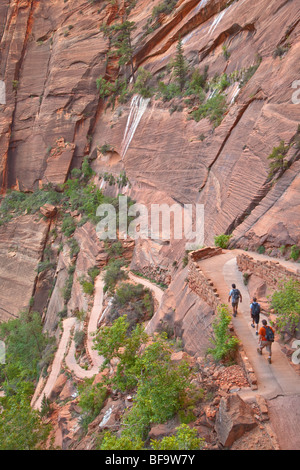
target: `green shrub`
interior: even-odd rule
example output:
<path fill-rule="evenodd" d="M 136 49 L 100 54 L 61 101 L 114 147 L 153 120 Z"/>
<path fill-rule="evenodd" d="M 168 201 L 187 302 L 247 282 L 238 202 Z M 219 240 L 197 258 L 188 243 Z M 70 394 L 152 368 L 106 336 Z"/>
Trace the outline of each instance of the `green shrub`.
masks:
<path fill-rule="evenodd" d="M 55 268 L 56 264 L 50 261 L 50 260 L 46 260 L 41 262 L 38 264 L 37 272 L 39 273 Z"/>
<path fill-rule="evenodd" d="M 82 165 L 82 172 L 85 178 L 88 180 L 92 177 L 95 173 L 92 169 L 89 164 L 88 159 L 89 158 L 85 157 L 83 162 Z"/>
<path fill-rule="evenodd" d="M 106 200 L 101 191 L 96 186 L 94 183 L 87 184 L 76 179 L 74 180 L 68 179 L 64 186 L 65 204 L 66 207 L 71 207 L 72 212 L 76 210 L 93 223 L 97 223 L 99 219 L 96 215 L 97 209 L 100 204 Z M 76 227 L 74 221 L 72 224 L 69 214 L 65 223 L 68 235 L 72 234 Z M 75 227 L 74 229 L 72 232 L 72 227 Z"/>
<path fill-rule="evenodd" d="M 105 292 L 108 291 L 113 294 L 115 287 L 118 281 L 123 280 L 128 278 L 128 274 L 123 270 L 121 269 L 124 265 L 124 261 L 122 260 L 111 260 L 107 265 L 104 277 L 104 284 L 105 284 L 104 288 Z"/>
<path fill-rule="evenodd" d="M 278 170 L 284 170 L 288 167 L 288 163 L 286 159 L 286 155 L 287 155 L 289 149 L 289 145 L 286 146 L 283 140 L 281 140 L 279 145 L 278 147 L 274 147 L 272 153 L 267 157 L 270 161 L 269 168 L 269 178 L 272 178 Z"/>
<path fill-rule="evenodd" d="M 284 281 L 280 282 L 277 290 L 273 294 L 271 298 L 271 308 L 273 308 L 277 314 L 276 325 L 278 329 L 281 334 L 288 330 L 292 334 L 299 330 L 300 314 L 300 285 L 299 281 L 290 280 L 285 282 Z"/>
<path fill-rule="evenodd" d="M 56 192 L 50 185 L 37 190 L 32 193 L 24 193 L 17 191 L 8 191 L 5 197 L 1 200 L 0 211 L 0 225 L 6 223 L 14 217 L 21 215 L 25 213 L 34 214 L 38 212 L 41 206 L 47 203 L 49 204 L 56 205 L 60 204 L 63 197 L 61 193 Z"/>
<path fill-rule="evenodd" d="M 62 290 L 62 294 L 66 305 L 67 304 L 71 297 L 72 288 L 75 269 L 75 265 L 71 265 L 68 270 L 68 277 Z"/>
<path fill-rule="evenodd" d="M 159 3 L 155 8 L 154 6 L 152 13 L 152 17 L 155 18 L 159 17 L 159 15 L 163 14 L 168 15 L 174 11 L 172 10 L 174 10 L 178 0 L 163 0 L 163 1 Z"/>
<path fill-rule="evenodd" d="M 205 104 L 200 105 L 198 109 L 192 112 L 192 116 L 195 121 L 199 121 L 207 117 L 210 121 L 216 128 L 222 122 L 223 116 L 226 110 L 226 97 L 222 94 L 216 94 L 208 100 Z"/>
<path fill-rule="evenodd" d="M 197 95 L 201 94 L 202 95 L 206 82 L 207 78 L 208 66 L 206 66 L 202 75 L 198 69 L 194 70 L 193 70 L 190 82 L 189 81 L 187 89 L 186 93 L 187 96 L 193 94 Z"/>
<path fill-rule="evenodd" d="M 97 90 L 98 88 L 100 98 L 104 98 L 103 99 L 110 95 L 112 91 L 112 84 L 102 77 L 100 77 L 96 80 Z"/>
<path fill-rule="evenodd" d="M 280 252 L 283 257 L 286 253 L 287 249 L 285 245 L 281 245 L 280 248 Z"/>
<path fill-rule="evenodd" d="M 187 250 L 186 249 L 185 254 L 182 260 L 183 266 L 184 267 L 186 267 L 188 263 L 189 260 L 188 255 L 189 251 Z"/>
<path fill-rule="evenodd" d="M 100 383 L 93 385 L 94 378 L 90 379 L 86 379 L 83 383 L 78 385 L 79 397 L 79 404 L 82 413 L 81 418 L 81 424 L 85 432 L 87 432 L 88 426 L 99 414 L 103 406 L 108 394 L 107 388 Z"/>
<path fill-rule="evenodd" d="M 117 183 L 119 188 L 122 188 L 126 186 L 130 183 L 128 177 L 127 177 L 125 172 L 121 172 L 118 178 L 117 179 Z"/>
<path fill-rule="evenodd" d="M 179 86 L 177 85 L 179 84 L 173 83 L 165 84 L 164 82 L 160 81 L 158 84 L 158 94 L 165 102 L 170 100 L 181 95 L 181 91 Z"/>
<path fill-rule="evenodd" d="M 68 214 L 64 217 L 61 229 L 63 233 L 64 233 L 66 237 L 70 237 L 74 232 L 76 229 L 76 224 L 72 216 Z"/>
<path fill-rule="evenodd" d="M 291 248 L 291 252 L 290 255 L 291 259 L 295 260 L 296 262 L 300 255 L 300 249 L 297 245 L 293 245 Z"/>
<path fill-rule="evenodd" d="M 144 293 L 144 287 L 141 283 L 136 285 L 129 283 L 122 283 L 116 290 L 116 292 L 114 298 L 115 303 L 120 306 L 123 306 L 131 301 L 135 300 L 142 297 Z"/>
<path fill-rule="evenodd" d="M 273 53 L 273 58 L 282 57 L 287 53 L 290 48 L 290 45 L 288 44 L 286 45 L 281 45 L 277 46 L 274 52 Z"/>
<path fill-rule="evenodd" d="M 228 50 L 226 45 L 224 44 L 222 47 L 223 55 L 226 60 L 228 60 L 229 59 L 231 54 L 230 53 Z"/>
<path fill-rule="evenodd" d="M 217 362 L 218 361 L 225 360 L 234 353 L 240 341 L 235 337 L 231 335 L 228 328 L 231 321 L 231 317 L 226 305 L 222 305 L 218 310 L 216 319 L 213 324 L 214 337 L 211 341 L 215 348 L 210 348 L 207 350 L 207 354 L 211 354 Z"/>
<path fill-rule="evenodd" d="M 69 240 L 68 239 L 68 244 L 70 248 L 70 257 L 72 258 L 77 256 L 80 250 L 79 244 L 78 244 L 77 240 L 73 237 Z"/>
<path fill-rule="evenodd" d="M 113 147 L 110 144 L 106 143 L 104 144 L 100 147 L 99 148 L 100 152 L 104 155 L 109 152 L 113 151 Z"/>
<path fill-rule="evenodd" d="M 230 81 L 229 81 L 226 73 L 225 73 L 221 75 L 221 76 L 218 80 L 215 86 L 215 90 L 216 89 L 220 92 L 226 91 L 225 90 L 226 88 L 230 86 Z"/>
<path fill-rule="evenodd" d="M 83 292 L 88 295 L 92 295 L 94 292 L 94 284 L 92 282 L 85 279 L 82 279 L 80 282 L 81 285 L 83 289 Z"/>
<path fill-rule="evenodd" d="M 81 177 L 82 175 L 82 170 L 78 168 L 74 168 L 73 170 L 72 168 L 71 174 L 72 178 L 76 179 Z"/>
<path fill-rule="evenodd" d="M 195 428 L 191 428 L 186 424 L 181 424 L 176 430 L 176 435 L 171 436 L 167 436 L 160 440 L 151 440 L 151 446 L 153 450 L 198 450 L 203 448 L 205 442 L 203 438 L 197 438 L 197 431 Z"/>
<path fill-rule="evenodd" d="M 136 285 L 129 283 L 123 283 L 116 289 L 111 308 L 107 316 L 108 321 L 112 322 L 126 311 L 130 331 L 139 323 L 147 318 L 147 319 L 151 318 L 154 312 L 154 303 L 151 291 L 140 284 Z"/>
<path fill-rule="evenodd" d="M 258 55 L 257 56 L 256 64 L 253 64 L 255 65 L 249 67 L 245 72 L 244 70 L 242 74 L 242 78 L 240 81 L 240 88 L 241 88 L 250 80 L 257 70 L 260 65 L 262 61 L 262 57 Z"/>
<path fill-rule="evenodd" d="M 90 278 L 92 283 L 94 284 L 95 280 L 98 276 L 100 273 L 100 269 L 96 266 L 93 267 L 88 270 L 88 274 Z"/>
<path fill-rule="evenodd" d="M 126 79 L 117 78 L 114 82 L 110 82 L 106 81 L 102 76 L 97 81 L 97 87 L 99 91 L 99 94 L 102 99 L 109 97 L 108 103 L 114 110 L 116 100 L 119 98 L 120 103 L 125 103 L 130 96 L 128 89 L 128 84 Z"/>
<path fill-rule="evenodd" d="M 118 240 L 118 241 L 111 242 L 105 241 L 105 250 L 106 252 L 109 256 L 109 258 L 113 258 L 122 256 L 124 249 L 121 241 Z"/>
<path fill-rule="evenodd" d="M 137 75 L 136 82 L 134 86 L 134 91 L 139 94 L 144 98 L 149 98 L 153 95 L 153 91 L 150 86 L 150 81 L 152 77 L 151 73 L 143 68 L 144 67 L 140 67 L 138 70 Z"/>
<path fill-rule="evenodd" d="M 82 330 L 78 331 L 76 331 L 74 337 L 75 347 L 77 348 L 81 348 L 84 344 L 85 336 L 85 332 Z"/>
<path fill-rule="evenodd" d="M 221 235 L 215 236 L 214 240 L 215 246 L 222 247 L 220 248 L 227 249 L 227 247 L 228 247 L 231 236 L 232 235 L 228 235 L 222 234 Z"/>
<path fill-rule="evenodd" d="M 250 274 L 248 272 L 244 272 L 243 275 L 243 281 L 245 286 L 248 285 Z"/>

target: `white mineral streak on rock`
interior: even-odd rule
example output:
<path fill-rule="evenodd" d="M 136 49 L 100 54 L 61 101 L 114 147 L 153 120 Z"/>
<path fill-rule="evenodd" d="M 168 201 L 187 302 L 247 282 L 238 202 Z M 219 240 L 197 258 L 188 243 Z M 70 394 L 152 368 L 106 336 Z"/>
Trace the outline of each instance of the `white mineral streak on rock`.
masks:
<path fill-rule="evenodd" d="M 134 95 L 131 102 L 130 112 L 128 117 L 124 135 L 122 144 L 121 155 L 122 161 L 126 154 L 133 137 L 144 113 L 148 105 L 150 98 L 144 98 L 139 95 Z"/>
<path fill-rule="evenodd" d="M 240 88 L 239 83 L 236 83 L 236 84 L 232 93 L 232 97 L 230 103 L 231 104 L 233 104 L 240 91 Z"/>
<path fill-rule="evenodd" d="M 212 34 L 216 28 L 218 24 L 219 24 L 226 12 L 226 10 L 223 10 L 217 15 L 209 29 L 208 34 Z"/>
<path fill-rule="evenodd" d="M 106 425 L 106 424 L 109 420 L 111 416 L 113 409 L 113 407 L 110 407 L 106 412 L 100 424 L 99 423 L 99 427 L 102 427 Z"/>

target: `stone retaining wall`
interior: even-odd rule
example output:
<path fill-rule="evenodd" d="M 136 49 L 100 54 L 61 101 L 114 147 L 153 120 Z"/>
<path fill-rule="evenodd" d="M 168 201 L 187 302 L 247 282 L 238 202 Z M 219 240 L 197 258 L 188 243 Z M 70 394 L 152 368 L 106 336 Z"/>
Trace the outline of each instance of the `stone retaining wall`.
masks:
<path fill-rule="evenodd" d="M 211 307 L 216 310 L 221 303 L 217 290 L 214 286 L 211 280 L 207 279 L 199 267 L 192 260 L 189 265 L 189 273 L 188 277 L 190 289 L 193 291 Z"/>
<path fill-rule="evenodd" d="M 195 262 L 212 257 L 218 255 L 222 254 L 222 248 L 218 247 L 206 247 L 189 253 L 190 259 Z"/>
<path fill-rule="evenodd" d="M 300 269 L 294 271 L 290 270 L 276 261 L 265 260 L 261 260 L 255 259 L 249 255 L 245 254 L 239 254 L 237 257 L 237 264 L 240 271 L 244 272 L 248 272 L 257 276 L 264 280 L 268 286 L 273 287 L 277 286 L 278 282 L 289 279 L 294 279 L 300 281 Z"/>
<path fill-rule="evenodd" d="M 198 261 L 222 254 L 222 249 L 218 247 L 206 247 L 189 253 L 189 273 L 188 277 L 189 281 L 189 287 L 211 307 L 216 310 L 221 303 L 217 290 L 214 286 L 213 282 L 209 279 L 204 274 L 197 263 Z"/>

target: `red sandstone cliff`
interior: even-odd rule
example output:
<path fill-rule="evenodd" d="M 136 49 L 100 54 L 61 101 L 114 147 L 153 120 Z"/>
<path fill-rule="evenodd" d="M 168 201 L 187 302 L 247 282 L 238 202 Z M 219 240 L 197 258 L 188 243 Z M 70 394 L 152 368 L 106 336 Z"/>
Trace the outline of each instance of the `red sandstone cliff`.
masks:
<path fill-rule="evenodd" d="M 278 245 L 299 242 L 298 219 L 291 222 L 291 198 L 295 217 L 299 201 L 297 164 L 293 164 L 280 187 L 270 189 L 266 183 L 268 171 L 267 157 L 281 139 L 288 143 L 296 133 L 300 114 L 299 104 L 292 103 L 293 83 L 299 79 L 299 8 L 296 1 L 260 1 L 250 4 L 248 0 L 229 2 L 223 0 L 197 1 L 193 0 L 179 1 L 172 14 L 161 19 L 161 27 L 143 38 L 143 27 L 158 1 L 150 3 L 139 0 L 128 17 L 138 25 L 133 37 L 135 67 L 144 66 L 153 74 L 163 71 L 174 53 L 179 36 L 183 39 L 184 52 L 190 64 L 201 69 L 209 65 L 209 77 L 248 68 L 254 64 L 258 54 L 262 59 L 261 65 L 246 85 L 238 90 L 235 83 L 226 91 L 229 103 L 237 92 L 220 126 L 214 130 L 208 120 L 187 121 L 185 112 L 171 114 L 152 99 L 121 163 L 116 156 L 112 162 L 95 161 L 97 168 L 117 173 L 123 168 L 132 184 L 134 195 L 142 197 L 144 187 L 155 195 L 160 190 L 160 199 L 170 197 L 181 202 L 204 202 L 207 217 L 206 238 L 212 242 L 213 235 L 235 229 L 239 239 L 254 239 L 259 242 L 262 237 Z M 1 3 L 1 48 L 0 77 L 6 84 L 6 106 L 1 106 L 0 123 L 0 152 L 1 188 L 33 189 L 43 181 L 48 168 L 48 150 L 61 137 L 75 145 L 72 166 L 78 166 L 84 155 L 93 151 L 105 142 L 109 142 L 120 156 L 130 103 L 105 114 L 96 89 L 96 77 L 114 72 L 107 68 L 106 57 L 108 41 L 99 30 L 102 23 L 113 20 L 112 6 L 104 2 L 72 1 L 37 2 L 33 0 Z M 288 46 L 283 57 L 273 57 L 277 46 Z M 230 53 L 228 60 L 224 58 L 222 48 L 224 44 Z M 203 141 L 198 140 L 201 133 L 206 137 Z"/>

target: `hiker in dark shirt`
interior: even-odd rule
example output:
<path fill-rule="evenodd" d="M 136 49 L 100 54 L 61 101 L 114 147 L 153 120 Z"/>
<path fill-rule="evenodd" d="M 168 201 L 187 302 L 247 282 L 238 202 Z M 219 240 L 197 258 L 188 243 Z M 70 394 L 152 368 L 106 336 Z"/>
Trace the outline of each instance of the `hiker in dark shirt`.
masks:
<path fill-rule="evenodd" d="M 256 324 L 256 335 L 258 335 L 258 328 L 260 316 L 260 310 L 261 312 L 260 305 L 257 301 L 256 297 L 253 297 L 253 300 L 251 304 L 250 305 L 250 311 L 252 322 L 251 326 L 253 327 L 254 329 Z"/>
<path fill-rule="evenodd" d="M 236 318 L 239 301 L 242 302 L 242 296 L 239 290 L 240 289 L 237 289 L 235 284 L 232 284 L 232 288 L 229 293 L 228 303 L 231 300 L 233 311 L 233 316 Z"/>

